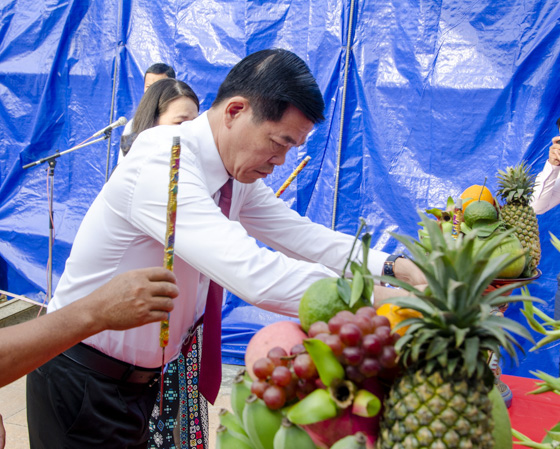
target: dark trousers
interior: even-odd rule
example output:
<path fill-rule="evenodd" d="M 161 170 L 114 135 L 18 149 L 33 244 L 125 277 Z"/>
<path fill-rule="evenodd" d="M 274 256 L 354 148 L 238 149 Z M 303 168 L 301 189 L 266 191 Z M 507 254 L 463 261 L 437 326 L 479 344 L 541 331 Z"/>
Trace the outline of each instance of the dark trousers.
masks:
<path fill-rule="evenodd" d="M 158 391 L 158 385 L 125 383 L 100 374 L 78 364 L 63 355 L 59 355 L 27 376 L 27 411 L 30 449 L 80 449 L 84 448 L 123 449 L 138 449 L 147 447 L 150 414 L 153 408 Z"/>

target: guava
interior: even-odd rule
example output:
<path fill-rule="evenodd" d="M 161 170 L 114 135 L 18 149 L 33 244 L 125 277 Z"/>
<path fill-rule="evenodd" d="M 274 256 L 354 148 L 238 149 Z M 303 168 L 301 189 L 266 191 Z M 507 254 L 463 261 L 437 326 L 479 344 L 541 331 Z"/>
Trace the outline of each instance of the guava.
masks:
<path fill-rule="evenodd" d="M 524 269 L 526 261 L 526 257 L 524 257 L 525 252 L 518 238 L 513 234 L 508 235 L 492 253 L 490 257 L 491 259 L 503 254 L 508 254 L 514 256 L 522 256 L 517 258 L 500 272 L 496 277 L 500 279 L 514 279 L 520 276 Z M 483 239 L 479 238 L 476 239 L 474 247 L 477 252 L 485 242 L 498 237 L 500 235 L 498 234 L 491 237 Z"/>
<path fill-rule="evenodd" d="M 299 309 L 299 317 L 302 329 L 307 332 L 312 324 L 317 321 L 322 321 L 327 322 L 340 311 L 345 310 L 349 310 L 354 313 L 360 308 L 366 306 L 371 306 L 372 304 L 361 297 L 351 309 L 339 295 L 337 284 L 339 278 L 325 278 L 314 282 L 305 292 L 300 302 Z M 346 282 L 351 282 L 347 279 Z"/>

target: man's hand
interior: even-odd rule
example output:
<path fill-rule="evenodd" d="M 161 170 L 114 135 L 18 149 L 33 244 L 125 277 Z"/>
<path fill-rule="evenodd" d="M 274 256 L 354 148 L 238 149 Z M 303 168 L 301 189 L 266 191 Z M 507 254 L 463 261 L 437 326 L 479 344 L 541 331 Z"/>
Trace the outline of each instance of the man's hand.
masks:
<path fill-rule="evenodd" d="M 394 267 L 394 273 L 396 278 L 404 281 L 410 284 L 415 286 L 427 283 L 426 279 L 424 275 L 420 269 L 409 259 L 401 257 L 395 260 Z"/>
<path fill-rule="evenodd" d="M 560 165 L 560 136 L 557 136 L 552 139 L 552 144 L 549 148 L 549 161 L 551 165 L 558 166 Z"/>
<path fill-rule="evenodd" d="M 178 297 L 179 292 L 174 274 L 163 267 L 150 268 L 134 270 L 118 275 L 109 282 L 78 302 L 85 313 L 90 313 L 94 324 L 100 331 L 108 329 L 117 330 L 123 330 L 143 325 L 149 323 L 168 319 L 168 314 L 174 307 L 172 298 Z"/>

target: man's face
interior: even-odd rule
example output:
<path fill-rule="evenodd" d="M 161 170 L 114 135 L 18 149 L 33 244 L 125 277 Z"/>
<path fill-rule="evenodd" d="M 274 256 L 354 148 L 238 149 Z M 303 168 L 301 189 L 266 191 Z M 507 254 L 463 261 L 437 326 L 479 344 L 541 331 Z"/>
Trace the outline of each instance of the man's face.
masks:
<path fill-rule="evenodd" d="M 226 108 L 226 134 L 219 145 L 219 151 L 227 171 L 237 180 L 244 183 L 251 183 L 272 173 L 275 166 L 281 166 L 285 161 L 285 156 L 292 147 L 297 147 L 303 144 L 313 125 L 300 110 L 292 106 L 288 108 L 279 122 L 267 121 L 256 123 L 253 118 L 253 112 L 249 104 L 246 102 L 241 106 L 232 109 Z"/>
<path fill-rule="evenodd" d="M 157 81 L 161 79 L 167 78 L 169 77 L 165 74 L 159 74 L 149 73 L 145 75 L 144 88 L 144 94 L 150 86 Z"/>

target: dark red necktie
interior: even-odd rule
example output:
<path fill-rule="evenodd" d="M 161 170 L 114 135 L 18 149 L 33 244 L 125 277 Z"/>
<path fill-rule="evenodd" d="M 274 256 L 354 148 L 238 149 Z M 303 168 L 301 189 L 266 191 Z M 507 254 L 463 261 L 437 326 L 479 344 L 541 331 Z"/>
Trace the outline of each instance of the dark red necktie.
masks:
<path fill-rule="evenodd" d="M 214 404 L 220 388 L 222 374 L 221 357 L 221 317 L 223 294 L 223 288 L 212 280 L 210 282 L 205 311 L 203 319 L 203 327 L 202 350 L 199 383 L 199 390 L 210 403 Z M 232 181 L 231 177 L 220 190 L 219 206 L 226 217 L 229 217 L 231 204 L 232 188 Z"/>

